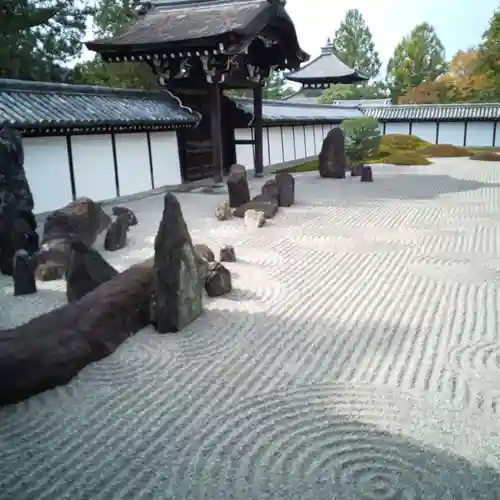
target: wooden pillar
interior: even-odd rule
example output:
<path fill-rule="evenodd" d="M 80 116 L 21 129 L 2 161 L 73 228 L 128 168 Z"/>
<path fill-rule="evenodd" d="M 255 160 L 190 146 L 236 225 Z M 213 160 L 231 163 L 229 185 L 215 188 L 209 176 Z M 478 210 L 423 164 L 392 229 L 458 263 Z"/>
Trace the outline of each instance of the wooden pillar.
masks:
<path fill-rule="evenodd" d="M 263 138 L 262 107 L 263 89 L 262 85 L 254 86 L 254 118 L 253 122 L 254 126 L 254 138 L 255 142 L 254 153 L 254 157 L 255 177 L 263 177 Z"/>
<path fill-rule="evenodd" d="M 222 125 L 221 102 L 221 89 L 218 83 L 214 83 L 209 86 L 210 112 L 210 119 L 212 147 L 212 159 L 213 177 L 214 183 L 219 183 L 223 182 L 223 162 Z"/>

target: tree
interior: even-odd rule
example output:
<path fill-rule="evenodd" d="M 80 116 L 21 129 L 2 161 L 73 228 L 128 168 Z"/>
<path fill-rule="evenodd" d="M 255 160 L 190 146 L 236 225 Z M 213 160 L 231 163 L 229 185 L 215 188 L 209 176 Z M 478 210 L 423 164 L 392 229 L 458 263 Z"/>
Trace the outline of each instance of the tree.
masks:
<path fill-rule="evenodd" d="M 411 33 L 407 36 L 397 45 L 393 56 L 390 60 L 387 68 L 388 80 L 392 88 L 393 99 L 397 100 L 398 96 L 406 94 L 412 89 L 425 82 L 433 81 L 445 71 L 445 52 L 444 47 L 436 32 L 435 28 L 427 23 L 422 23 L 414 28 Z"/>
<path fill-rule="evenodd" d="M 110 63 L 102 62 L 100 58 L 94 56 L 92 60 L 76 65 L 73 74 L 73 83 L 112 86 L 110 87 L 153 89 L 158 87 L 157 80 L 150 67 L 145 63 L 134 63 L 130 62 Z M 126 26 L 134 19 L 134 0 L 98 0 L 93 18 L 96 35 L 100 37 L 111 37 L 121 33 Z"/>
<path fill-rule="evenodd" d="M 269 76 L 266 81 L 263 91 L 263 97 L 266 99 L 281 100 L 293 94 L 294 90 L 289 86 L 287 84 L 282 72 L 274 70 L 272 70 Z"/>
<path fill-rule="evenodd" d="M 381 81 L 376 81 L 370 84 L 347 85 L 343 84 L 333 85 L 324 91 L 320 99 L 323 104 L 331 104 L 337 100 L 349 100 L 372 99 L 383 99 L 389 97 L 389 90 L 385 82 Z"/>
<path fill-rule="evenodd" d="M 82 45 L 81 41 L 85 32 L 87 16 L 91 11 L 86 0 L 0 0 L 0 77 L 46 80 L 65 80 L 69 72 L 64 65 L 76 56 L 81 50 Z"/>
<path fill-rule="evenodd" d="M 372 34 L 359 10 L 355 9 L 351 9 L 347 11 L 344 19 L 335 33 L 332 43 L 335 55 L 341 59 L 346 65 L 359 71 L 370 78 L 375 78 L 378 74 L 381 67 L 381 63 L 379 55 L 375 48 Z"/>
<path fill-rule="evenodd" d="M 485 74 L 489 82 L 488 89 L 483 89 L 482 95 L 482 99 L 495 101 L 500 99 L 500 9 L 496 9 L 490 21 L 487 29 L 483 35 L 481 43 L 478 50 L 478 61 L 476 71 Z"/>

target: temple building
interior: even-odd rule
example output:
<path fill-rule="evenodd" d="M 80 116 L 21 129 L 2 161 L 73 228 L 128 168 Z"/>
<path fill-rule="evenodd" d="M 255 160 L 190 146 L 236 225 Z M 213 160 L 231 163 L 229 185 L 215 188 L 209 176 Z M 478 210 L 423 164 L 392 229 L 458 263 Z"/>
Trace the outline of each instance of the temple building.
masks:
<path fill-rule="evenodd" d="M 198 127 L 178 133 L 180 148 L 183 152 L 181 160 L 182 168 L 193 178 L 213 176 L 215 183 L 221 182 L 224 174 L 235 161 L 235 147 L 234 128 L 228 116 L 223 90 L 238 88 L 253 89 L 254 100 L 252 138 L 246 140 L 253 146 L 255 174 L 260 177 L 263 172 L 263 147 L 262 92 L 264 82 L 272 70 L 295 70 L 310 57 L 300 48 L 293 22 L 286 11 L 284 0 L 160 0 L 141 3 L 138 8 L 138 18 L 121 34 L 112 38 L 94 40 L 86 44 L 89 49 L 100 54 L 104 61 L 144 61 L 158 77 L 158 82 L 181 100 L 183 105 L 202 114 Z"/>

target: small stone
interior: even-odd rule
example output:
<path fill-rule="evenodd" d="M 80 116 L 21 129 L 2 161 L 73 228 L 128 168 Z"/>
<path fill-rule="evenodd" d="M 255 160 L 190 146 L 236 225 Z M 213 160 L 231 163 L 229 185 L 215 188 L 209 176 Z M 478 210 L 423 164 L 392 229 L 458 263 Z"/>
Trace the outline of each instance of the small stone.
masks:
<path fill-rule="evenodd" d="M 112 213 L 117 217 L 121 215 L 126 215 L 128 219 L 128 225 L 130 226 L 134 226 L 138 224 L 138 220 L 135 214 L 132 210 L 127 207 L 121 206 L 116 206 L 112 208 Z"/>
<path fill-rule="evenodd" d="M 196 261 L 201 281 L 202 281 L 204 284 L 208 273 L 208 263 L 215 261 L 215 256 L 212 250 L 206 245 L 200 244 L 193 246 L 195 254 Z"/>
<path fill-rule="evenodd" d="M 217 220 L 222 221 L 228 220 L 232 218 L 232 211 L 228 201 L 218 205 L 215 211 L 215 216 Z"/>
<path fill-rule="evenodd" d="M 21 296 L 35 293 L 37 292 L 35 276 L 35 266 L 32 259 L 26 250 L 22 249 L 16 252 L 13 259 L 13 270 L 14 292 L 14 296 Z"/>
<path fill-rule="evenodd" d="M 249 202 L 240 207 L 236 208 L 233 214 L 238 217 L 244 217 L 247 210 L 251 209 L 264 212 L 265 218 L 273 218 L 278 210 L 278 202 L 277 200 L 266 195 L 261 194 L 256 196 Z"/>
<path fill-rule="evenodd" d="M 115 251 L 123 248 L 126 246 L 127 238 L 127 233 L 129 229 L 129 222 L 127 214 L 120 214 L 117 218 L 111 225 L 107 231 L 105 238 L 104 247 L 107 251 Z"/>
<path fill-rule="evenodd" d="M 215 259 L 215 255 L 213 252 L 207 245 L 203 244 L 195 244 L 194 247 L 195 252 L 206 260 L 209 261 L 214 261 Z"/>
<path fill-rule="evenodd" d="M 372 170 L 371 166 L 365 164 L 362 168 L 361 173 L 361 177 L 360 181 L 363 182 L 373 182 L 373 177 Z"/>
<path fill-rule="evenodd" d="M 118 272 L 102 257 L 100 253 L 93 249 L 89 249 L 86 245 L 79 241 L 76 241 L 71 243 L 71 250 L 66 275 L 66 290 L 68 302 L 73 302 L 80 299 L 99 286 L 114 277 Z"/>
<path fill-rule="evenodd" d="M 285 172 L 280 172 L 275 175 L 276 182 L 279 192 L 279 198 L 278 196 L 279 205 L 283 207 L 287 207 L 292 206 L 295 202 L 295 180 L 291 173 Z"/>
<path fill-rule="evenodd" d="M 264 212 L 259 210 L 251 209 L 246 209 L 244 216 L 244 223 L 246 227 L 255 228 L 260 228 L 264 226 L 266 220 Z"/>
<path fill-rule="evenodd" d="M 232 288 L 232 283 L 231 274 L 229 270 L 219 262 L 209 262 L 208 273 L 205 283 L 205 286 L 208 296 L 213 297 L 217 297 L 231 292 Z"/>
<path fill-rule="evenodd" d="M 250 194 L 246 171 L 245 166 L 236 164 L 231 167 L 227 181 L 228 192 L 229 196 L 229 203 L 230 207 L 235 208 L 247 203 L 250 199 Z"/>
<path fill-rule="evenodd" d="M 220 262 L 236 262 L 236 258 L 234 246 L 226 245 L 220 249 Z"/>
<path fill-rule="evenodd" d="M 275 180 L 271 179 L 267 181 L 266 181 L 262 187 L 261 190 L 262 195 L 263 195 L 269 198 L 274 199 L 279 203 L 279 189 L 277 184 Z"/>

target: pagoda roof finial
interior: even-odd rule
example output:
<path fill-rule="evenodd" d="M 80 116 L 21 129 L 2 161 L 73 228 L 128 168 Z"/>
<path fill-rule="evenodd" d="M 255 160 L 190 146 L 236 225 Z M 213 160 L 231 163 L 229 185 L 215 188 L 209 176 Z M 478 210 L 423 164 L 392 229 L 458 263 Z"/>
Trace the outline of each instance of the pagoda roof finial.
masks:
<path fill-rule="evenodd" d="M 321 53 L 323 55 L 328 55 L 332 53 L 333 51 L 333 45 L 332 41 L 330 37 L 328 37 L 326 44 L 323 48 L 322 46 Z"/>

